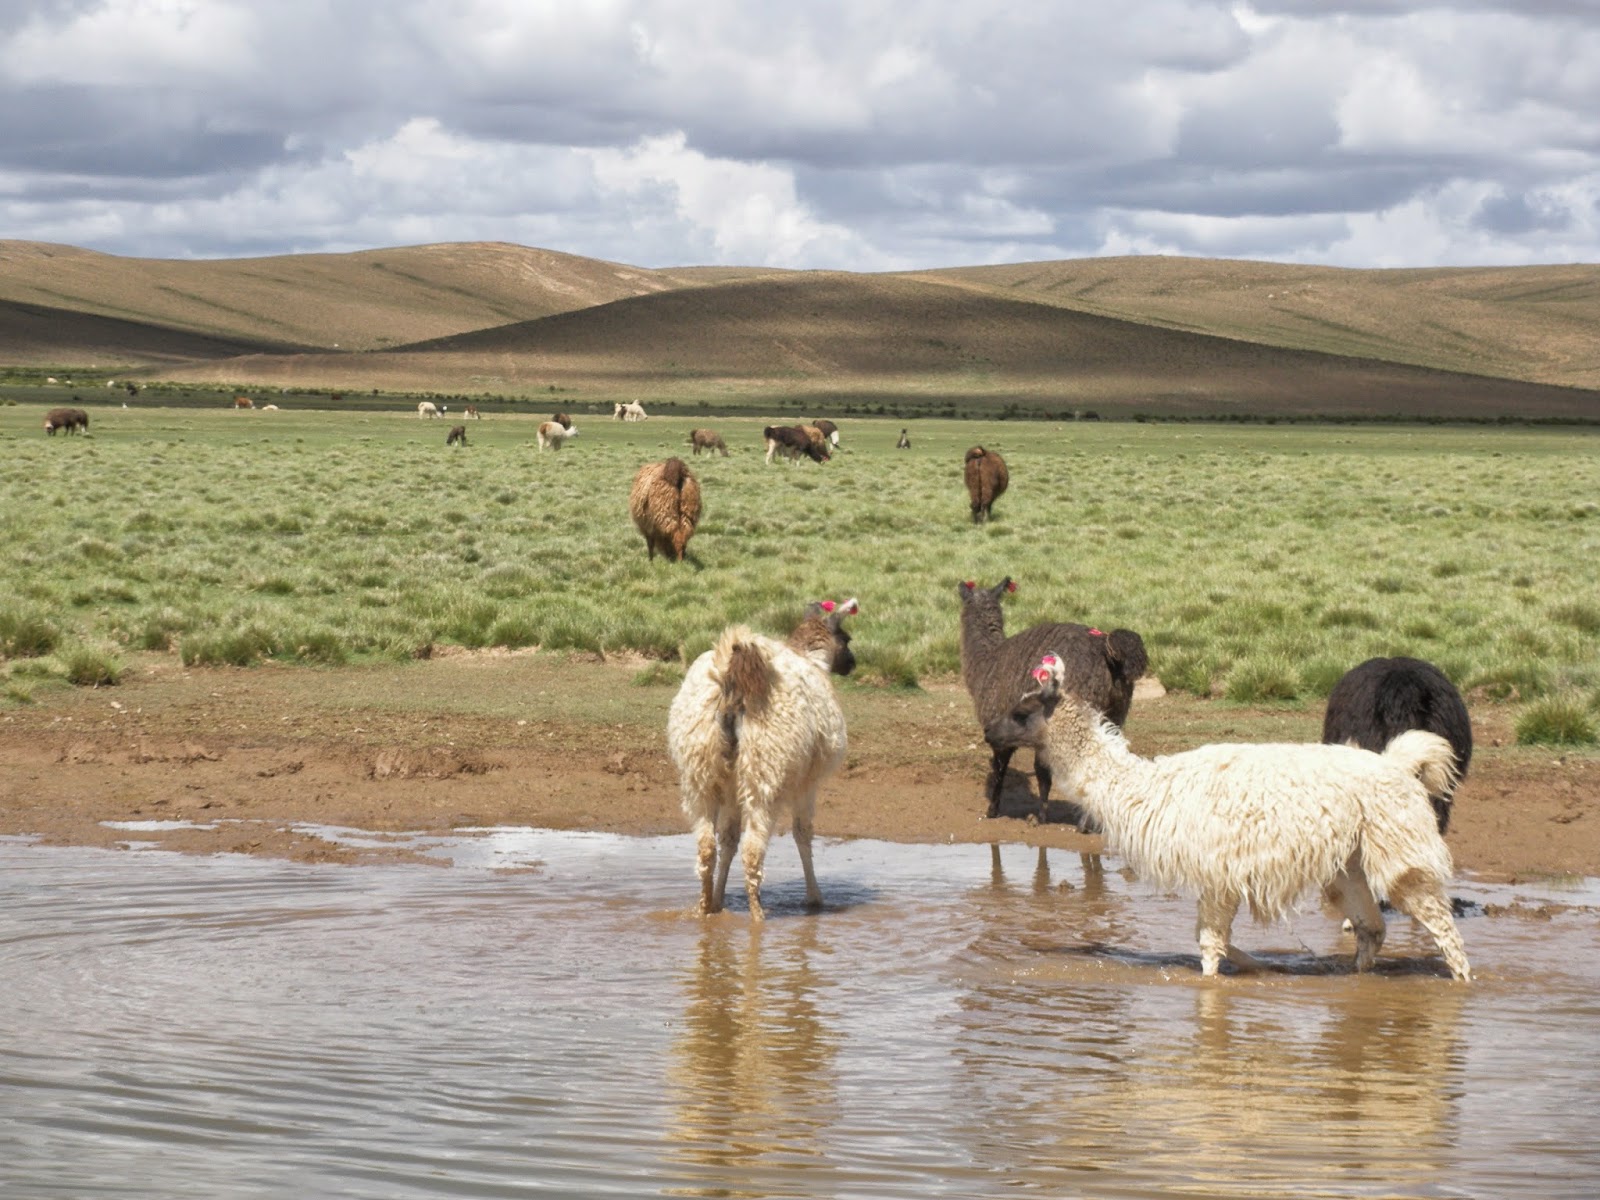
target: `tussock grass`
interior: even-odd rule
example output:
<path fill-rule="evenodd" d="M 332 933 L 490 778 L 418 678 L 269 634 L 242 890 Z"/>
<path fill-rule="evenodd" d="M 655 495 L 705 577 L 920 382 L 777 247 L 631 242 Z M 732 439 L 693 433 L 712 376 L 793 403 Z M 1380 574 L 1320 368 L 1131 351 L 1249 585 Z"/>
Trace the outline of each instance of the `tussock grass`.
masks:
<path fill-rule="evenodd" d="M 1544 697 L 1525 708 L 1518 716 L 1515 727 L 1518 744 L 1529 745 L 1592 745 L 1600 740 L 1600 724 L 1591 708 L 1579 697 L 1569 693 Z"/>
<path fill-rule="evenodd" d="M 584 434 L 556 455 L 533 448 L 538 414 L 474 422 L 469 448 L 445 451 L 445 422 L 420 423 L 412 413 L 281 412 L 262 422 L 219 410 L 97 410 L 93 446 L 42 437 L 36 406 L 0 412 L 16 487 L 0 517 L 9 552 L 0 565 L 0 657 L 47 656 L 70 644 L 179 653 L 184 663 L 248 665 L 270 659 L 325 664 L 417 657 L 440 645 L 640 653 L 680 669 L 736 620 L 781 636 L 811 598 L 860 596 L 864 610 L 852 623 L 862 685 L 908 687 L 954 675 L 959 661 L 957 582 L 1015 578 L 1009 625 L 1065 619 L 1141 631 L 1167 688 L 1250 703 L 1314 704 L 1349 666 L 1378 653 L 1427 657 L 1477 696 L 1526 703 L 1600 678 L 1600 524 L 1583 505 L 1531 502 L 1529 497 L 1600 494 L 1596 434 L 1505 429 L 1275 428 L 845 420 L 844 451 L 825 465 L 763 464 L 759 418 L 660 418 L 625 427 L 564 397 Z M 686 458 L 704 486 L 705 512 L 685 564 L 650 562 L 625 510 L 629 482 L 640 463 L 683 454 L 691 425 L 718 427 L 734 453 L 729 459 Z M 1006 455 L 1013 480 L 988 526 L 972 526 L 960 474 L 963 451 L 979 440 Z M 893 450 L 900 425 L 910 423 L 914 451 Z"/>

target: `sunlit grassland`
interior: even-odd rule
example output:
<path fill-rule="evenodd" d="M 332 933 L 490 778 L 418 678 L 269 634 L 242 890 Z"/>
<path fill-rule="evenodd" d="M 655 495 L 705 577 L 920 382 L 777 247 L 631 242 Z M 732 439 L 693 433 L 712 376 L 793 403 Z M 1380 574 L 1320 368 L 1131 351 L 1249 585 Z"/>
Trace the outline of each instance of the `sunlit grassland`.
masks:
<path fill-rule="evenodd" d="M 864 682 L 904 684 L 957 671 L 957 582 L 1017 579 L 1010 627 L 1052 618 L 1139 630 L 1167 687 L 1244 701 L 1312 702 L 1348 667 L 1372 654 L 1416 654 L 1488 698 L 1574 697 L 1592 707 L 1600 688 L 1600 441 L 1590 432 L 1440 427 L 1224 427 L 1185 425 L 909 422 L 912 450 L 893 449 L 902 422 L 850 420 L 842 430 L 846 450 L 825 465 L 763 463 L 759 419 L 653 419 L 637 426 L 577 413 L 580 436 L 560 452 L 536 450 L 533 417 L 471 422 L 465 450 L 443 445 L 450 419 L 422 422 L 413 414 L 96 408 L 90 438 L 44 437 L 41 407 L 0 408 L 6 503 L 0 513 L 0 643 L 6 696 L 25 700 L 34 679 L 109 680 L 92 668 L 135 650 L 170 650 L 190 663 L 250 663 L 269 658 L 327 664 L 414 656 L 440 644 L 638 652 L 663 661 L 650 677 L 666 683 L 730 621 L 782 633 L 809 598 L 859 596 L 864 610 L 853 623 Z M 625 509 L 629 482 L 640 463 L 680 454 L 702 479 L 706 511 L 686 564 L 650 562 Z M 1006 455 L 1013 480 L 988 526 L 972 526 L 960 474 L 963 450 L 980 441 Z M 728 459 L 689 456 L 686 431 L 699 423 L 719 428 L 734 454 Z"/>

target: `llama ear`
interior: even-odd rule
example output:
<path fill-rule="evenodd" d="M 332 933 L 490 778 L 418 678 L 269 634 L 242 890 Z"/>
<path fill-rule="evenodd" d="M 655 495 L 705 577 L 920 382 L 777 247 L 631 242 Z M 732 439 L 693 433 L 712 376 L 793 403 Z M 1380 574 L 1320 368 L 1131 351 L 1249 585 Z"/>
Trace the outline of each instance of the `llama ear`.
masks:
<path fill-rule="evenodd" d="M 854 615 L 860 611 L 860 606 L 857 598 L 852 597 L 838 606 L 837 614 L 840 618 L 848 616 Z"/>
<path fill-rule="evenodd" d="M 977 590 L 977 584 L 973 581 L 963 581 L 958 586 L 958 595 L 963 603 L 969 602 L 973 597 Z"/>
<path fill-rule="evenodd" d="M 1018 585 L 1008 576 L 1004 582 L 1004 589 L 1009 594 L 1014 594 L 1018 589 Z"/>

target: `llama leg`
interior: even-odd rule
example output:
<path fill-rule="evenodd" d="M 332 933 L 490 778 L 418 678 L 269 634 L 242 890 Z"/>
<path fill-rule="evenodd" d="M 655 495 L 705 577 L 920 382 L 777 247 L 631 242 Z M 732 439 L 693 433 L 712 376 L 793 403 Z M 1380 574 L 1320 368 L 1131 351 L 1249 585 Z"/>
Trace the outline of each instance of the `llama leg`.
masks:
<path fill-rule="evenodd" d="M 1251 965 L 1259 965 L 1246 954 L 1231 945 L 1231 927 L 1240 902 L 1238 898 L 1206 893 L 1200 898 L 1197 925 L 1197 936 L 1201 953 L 1203 976 L 1217 976 L 1221 958 L 1227 957 L 1238 965 L 1235 954 L 1241 955 Z"/>
<path fill-rule="evenodd" d="M 764 911 L 760 899 L 760 892 L 764 871 L 764 860 L 770 833 L 770 817 L 764 807 L 748 812 L 742 848 L 742 862 L 751 918 L 756 921 L 764 920 Z"/>
<path fill-rule="evenodd" d="M 1047 816 L 1049 796 L 1053 781 L 1053 774 L 1047 753 L 1041 748 L 1035 750 L 1034 771 L 1038 787 L 1039 797 L 1038 822 L 1044 824 Z M 1075 819 L 1076 814 L 1069 814 L 1069 819 Z"/>
<path fill-rule="evenodd" d="M 1433 937 L 1454 978 L 1458 980 L 1471 980 L 1471 974 L 1463 943 L 1453 919 L 1450 902 L 1440 881 L 1424 882 L 1409 874 L 1398 883 L 1389 897 L 1394 907 L 1422 924 Z"/>
<path fill-rule="evenodd" d="M 717 832 L 712 821 L 703 817 L 697 819 L 694 824 L 698 845 L 697 870 L 701 886 L 701 898 L 699 908 L 701 915 L 707 915 L 717 910 L 714 904 L 714 879 L 717 855 Z"/>
<path fill-rule="evenodd" d="M 1361 972 L 1370 970 L 1385 939 L 1386 925 L 1380 908 L 1372 893 L 1359 860 L 1353 857 L 1344 869 L 1325 889 L 1325 895 L 1329 901 L 1337 904 L 1345 915 L 1356 937 L 1355 970 Z"/>
<path fill-rule="evenodd" d="M 816 793 L 812 792 L 796 807 L 793 819 L 793 835 L 800 859 L 805 880 L 806 903 L 809 908 L 817 909 L 822 908 L 823 902 L 814 871 L 812 855 L 813 819 Z"/>
<path fill-rule="evenodd" d="M 732 861 L 738 849 L 740 837 L 740 824 L 737 806 L 725 805 L 718 816 L 718 837 L 719 849 L 711 912 L 720 912 L 724 906 L 726 885 Z"/>
<path fill-rule="evenodd" d="M 991 774 L 988 783 L 988 804 L 987 817 L 992 818 L 998 816 L 1005 778 L 1015 748 L 991 746 L 992 757 Z"/>

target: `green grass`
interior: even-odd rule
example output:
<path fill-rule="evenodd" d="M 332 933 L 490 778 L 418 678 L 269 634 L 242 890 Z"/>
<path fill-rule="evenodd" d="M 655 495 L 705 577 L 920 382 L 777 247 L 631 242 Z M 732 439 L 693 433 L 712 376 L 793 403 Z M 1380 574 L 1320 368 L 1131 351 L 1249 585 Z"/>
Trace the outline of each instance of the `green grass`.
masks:
<path fill-rule="evenodd" d="M 410 658 L 445 644 L 637 652 L 682 666 L 735 620 L 782 634 L 809 598 L 860 596 L 864 610 L 852 623 L 864 683 L 904 687 L 958 670 L 957 582 L 1017 579 L 1007 616 L 1013 629 L 1051 618 L 1142 632 L 1156 673 L 1171 688 L 1250 703 L 1316 704 L 1346 667 L 1378 653 L 1423 656 L 1482 696 L 1524 703 L 1600 681 L 1600 513 L 1571 499 L 1600 494 L 1600 437 L 1584 431 L 1432 427 L 1250 426 L 843 421 L 844 451 L 826 465 L 764 465 L 757 418 L 661 418 L 626 427 L 567 401 L 583 433 L 560 452 L 537 452 L 534 417 L 498 417 L 473 425 L 467 449 L 444 447 L 449 421 L 419 421 L 413 413 L 95 408 L 92 437 L 44 438 L 37 404 L 0 410 L 9 487 L 0 522 L 8 552 L 0 562 L 0 657 L 13 661 L 75 645 L 178 653 L 185 663 L 250 665 L 269 659 L 324 664 Z M 639 464 L 683 455 L 702 480 L 706 512 L 685 564 L 650 563 L 625 511 L 628 486 Z M 1007 456 L 1012 481 L 989 526 L 973 527 L 961 481 L 961 454 L 979 440 Z M 686 431 L 697 424 L 718 427 L 734 453 L 728 460 L 687 457 Z M 910 424 L 914 451 L 892 449 L 901 424 Z"/>

